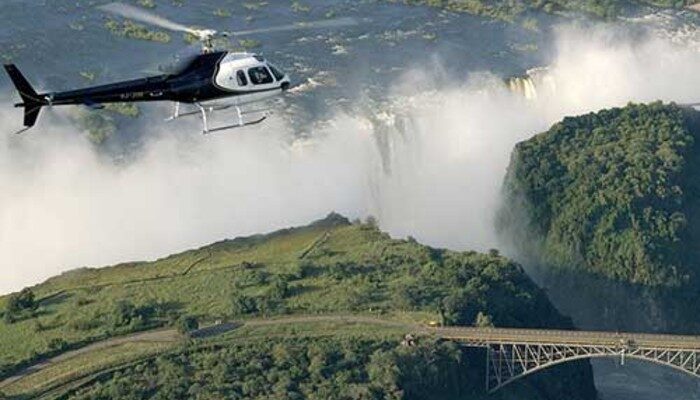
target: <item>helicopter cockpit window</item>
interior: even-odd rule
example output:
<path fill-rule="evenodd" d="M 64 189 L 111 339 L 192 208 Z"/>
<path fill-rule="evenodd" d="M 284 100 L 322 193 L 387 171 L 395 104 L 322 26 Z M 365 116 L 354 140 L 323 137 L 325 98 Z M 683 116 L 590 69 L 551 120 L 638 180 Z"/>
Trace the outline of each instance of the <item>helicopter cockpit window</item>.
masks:
<path fill-rule="evenodd" d="M 281 81 L 284 77 L 284 74 L 280 71 L 274 66 L 270 64 L 268 64 L 269 67 L 272 73 L 277 81 Z"/>
<path fill-rule="evenodd" d="M 246 86 L 248 83 L 248 81 L 245 74 L 243 70 L 238 70 L 236 75 L 237 77 L 238 85 L 241 86 Z"/>
<path fill-rule="evenodd" d="M 269 84 L 274 82 L 273 78 L 267 68 L 260 66 L 262 67 L 256 67 L 248 69 L 248 74 L 252 83 L 256 85 L 265 84 Z"/>

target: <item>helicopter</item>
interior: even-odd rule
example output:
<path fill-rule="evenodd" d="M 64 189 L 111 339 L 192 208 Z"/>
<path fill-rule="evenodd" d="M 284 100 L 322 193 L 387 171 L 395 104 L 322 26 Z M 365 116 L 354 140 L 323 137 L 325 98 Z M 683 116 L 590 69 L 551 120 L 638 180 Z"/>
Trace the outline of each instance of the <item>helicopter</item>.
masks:
<path fill-rule="evenodd" d="M 24 108 L 24 128 L 15 133 L 22 133 L 34 126 L 43 106 L 80 105 L 99 110 L 107 103 L 167 101 L 174 102 L 174 114 L 165 121 L 175 120 L 186 116 L 201 115 L 204 134 L 258 124 L 267 118 L 266 110 L 243 111 L 241 106 L 262 102 L 286 92 L 291 86 L 290 77 L 259 54 L 244 52 L 233 52 L 215 49 L 214 39 L 250 34 L 298 29 L 333 27 L 356 24 L 354 18 L 340 18 L 329 20 L 236 32 L 221 32 L 211 29 L 195 29 L 169 20 L 136 7 L 120 3 L 110 3 L 98 9 L 174 31 L 185 32 L 202 44 L 200 53 L 180 63 L 180 67 L 169 73 L 75 90 L 59 92 L 37 93 L 17 67 L 13 64 L 3 65 L 23 101 L 13 106 Z M 230 108 L 236 109 L 236 121 L 232 124 L 209 128 L 208 117 L 216 111 Z M 245 115 L 260 112 L 265 113 L 247 121 Z M 181 112 L 181 105 L 193 106 L 194 110 Z"/>

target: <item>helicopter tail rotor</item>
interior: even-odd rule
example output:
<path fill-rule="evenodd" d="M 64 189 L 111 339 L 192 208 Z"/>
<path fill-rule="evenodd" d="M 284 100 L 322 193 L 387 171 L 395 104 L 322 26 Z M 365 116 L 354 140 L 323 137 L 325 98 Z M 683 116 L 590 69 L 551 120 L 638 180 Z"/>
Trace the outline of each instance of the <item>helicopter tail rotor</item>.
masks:
<path fill-rule="evenodd" d="M 16 133 L 21 133 L 35 125 L 42 107 L 49 104 L 49 102 L 36 92 L 19 70 L 14 64 L 8 64 L 3 66 L 10 77 L 23 102 L 15 104 L 15 107 L 24 107 L 24 124 L 25 128 Z"/>

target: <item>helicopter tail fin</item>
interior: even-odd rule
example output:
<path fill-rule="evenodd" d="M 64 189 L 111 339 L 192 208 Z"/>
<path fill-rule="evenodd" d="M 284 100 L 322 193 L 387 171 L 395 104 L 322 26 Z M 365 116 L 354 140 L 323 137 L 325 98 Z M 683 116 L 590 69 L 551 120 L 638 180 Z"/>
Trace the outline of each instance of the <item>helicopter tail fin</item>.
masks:
<path fill-rule="evenodd" d="M 15 107 L 24 107 L 24 124 L 25 128 L 17 133 L 20 133 L 34 126 L 39 115 L 41 108 L 48 103 L 43 97 L 36 92 L 16 66 L 12 64 L 4 65 L 4 67 L 11 79 L 23 101 L 24 102 L 15 104 Z"/>

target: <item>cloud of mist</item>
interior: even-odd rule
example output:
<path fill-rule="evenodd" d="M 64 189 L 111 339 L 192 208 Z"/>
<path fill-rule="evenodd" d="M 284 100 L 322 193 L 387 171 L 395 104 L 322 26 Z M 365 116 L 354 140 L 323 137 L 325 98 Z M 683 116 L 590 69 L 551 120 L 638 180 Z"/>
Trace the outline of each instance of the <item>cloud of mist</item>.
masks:
<path fill-rule="evenodd" d="M 306 223 L 336 209 L 351 215 L 364 213 L 356 206 L 366 203 L 363 192 L 366 176 L 362 171 L 374 149 L 368 131 L 353 121 L 341 117 L 336 122 L 347 127 L 346 131 L 327 135 L 311 151 L 287 147 L 285 128 L 274 122 L 261 131 L 243 130 L 234 134 L 200 136 L 196 124 L 177 127 L 178 132 L 167 131 L 172 125 L 156 128 L 142 153 L 124 165 L 115 164 L 111 159 L 101 156 L 85 138 L 59 119 L 46 115 L 47 122 L 27 136 L 2 135 L 0 150 L 0 259 L 2 273 L 0 291 L 12 290 L 48 277 L 70 268 L 99 265 L 134 259 L 152 258 L 229 237 Z M 16 120 L 19 116 L 2 113 L 3 121 Z"/>
<path fill-rule="evenodd" d="M 225 238 L 303 224 L 335 210 L 350 217 L 377 216 L 382 227 L 398 237 L 410 235 L 433 245 L 482 250 L 498 246 L 492 223 L 501 183 L 514 144 L 546 129 L 562 117 L 635 101 L 665 100 L 698 101 L 700 55 L 655 39 L 632 40 L 603 28 L 594 33 L 563 27 L 557 35 L 556 54 L 549 71 L 557 89 L 530 102 L 506 90 L 501 79 L 485 73 L 472 75 L 460 84 L 415 85 L 432 79 L 418 69 L 400 79 L 386 109 L 341 114 L 314 129 L 310 140 L 298 140 L 282 120 L 276 119 L 257 127 L 203 137 L 198 134 L 198 121 L 175 125 L 157 123 L 144 128 L 149 138 L 141 151 L 126 163 L 117 163 L 101 154 L 58 113 L 44 113 L 39 128 L 19 137 L 10 134 L 21 117 L 5 103 L 0 109 L 0 245 L 0 293 L 19 289 L 71 268 L 101 265 L 135 259 L 151 259 Z"/>
<path fill-rule="evenodd" d="M 545 130 L 565 116 L 581 114 L 613 106 L 623 106 L 629 102 L 671 101 L 689 103 L 700 101 L 700 54 L 695 47 L 683 47 L 653 36 L 635 37 L 620 29 L 605 24 L 594 28 L 560 27 L 556 34 L 554 59 L 547 69 L 545 82 L 540 82 L 537 98 L 529 101 L 505 89 L 501 79 L 487 74 L 473 74 L 464 85 L 451 86 L 411 97 L 408 128 L 403 129 L 403 135 L 393 135 L 392 150 L 392 175 L 382 175 L 376 208 L 383 227 L 398 235 L 412 235 L 430 244 L 455 248 L 483 250 L 508 246 L 499 242 L 494 231 L 494 215 L 499 202 L 500 189 L 513 146 L 517 143 Z M 410 72 L 399 87 L 404 88 L 425 80 L 420 73 Z"/>

